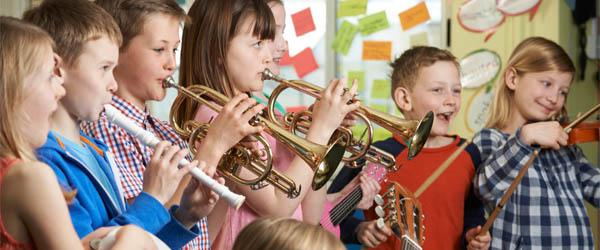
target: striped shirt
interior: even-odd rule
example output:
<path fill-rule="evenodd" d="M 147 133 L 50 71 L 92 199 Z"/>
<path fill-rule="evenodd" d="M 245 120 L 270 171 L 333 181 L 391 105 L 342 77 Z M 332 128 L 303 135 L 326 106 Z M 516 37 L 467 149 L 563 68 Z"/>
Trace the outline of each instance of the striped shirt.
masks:
<path fill-rule="evenodd" d="M 81 130 L 88 136 L 100 139 L 107 145 L 114 156 L 121 175 L 121 182 L 124 192 L 123 196 L 127 199 L 136 198 L 142 190 L 143 186 L 143 173 L 150 160 L 153 153 L 153 148 L 145 146 L 134 136 L 129 134 L 117 125 L 108 121 L 106 116 L 103 112 L 97 122 L 91 122 L 81 121 L 80 126 Z M 147 107 L 143 110 L 117 95 L 113 95 L 111 104 L 124 115 L 131 120 L 137 125 L 152 133 L 160 140 L 165 140 L 177 145 L 181 148 L 188 148 L 187 143 L 182 140 L 173 130 L 169 124 L 158 119 L 152 116 Z M 182 249 L 210 249 L 209 240 L 206 223 L 206 217 L 199 222 L 200 236 L 189 243 Z M 191 156 L 187 155 L 188 160 L 191 160 Z"/>
<path fill-rule="evenodd" d="M 588 162 L 578 146 L 574 145 L 555 150 L 543 148 L 494 222 L 491 230 L 492 238 L 491 249 L 594 249 L 594 241 L 584 200 L 598 206 L 600 202 L 600 170 Z M 478 169 L 474 179 L 474 188 L 477 196 L 494 204 L 498 203 L 519 172 L 532 155 L 533 151 L 541 149 L 527 145 L 520 138 L 520 128 L 515 134 L 510 135 L 495 129 L 483 129 L 475 135 L 473 141 L 477 146 L 481 154 L 482 164 Z"/>

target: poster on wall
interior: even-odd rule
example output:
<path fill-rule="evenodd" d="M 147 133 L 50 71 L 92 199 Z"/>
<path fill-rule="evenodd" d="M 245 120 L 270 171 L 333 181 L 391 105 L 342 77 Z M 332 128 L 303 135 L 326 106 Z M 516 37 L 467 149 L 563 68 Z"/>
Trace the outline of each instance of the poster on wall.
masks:
<path fill-rule="evenodd" d="M 484 40 L 485 42 L 493 35 L 496 30 L 504 21 L 506 16 L 518 16 L 529 12 L 530 16 L 529 20 L 531 21 L 534 17 L 541 3 L 541 0 L 466 0 L 459 9 L 457 16 L 458 22 L 464 29 L 468 31 L 487 34 Z"/>
<path fill-rule="evenodd" d="M 471 98 L 468 102 L 466 111 L 465 116 L 465 124 L 467 129 L 470 133 L 474 133 L 482 129 L 485 125 L 489 117 L 490 110 L 490 106 L 492 102 L 495 88 L 486 85 L 479 88 Z"/>
<path fill-rule="evenodd" d="M 478 88 L 489 83 L 493 83 L 501 69 L 501 60 L 499 55 L 493 51 L 485 49 L 481 49 L 470 53 L 462 59 L 460 61 L 460 78 L 463 88 Z"/>

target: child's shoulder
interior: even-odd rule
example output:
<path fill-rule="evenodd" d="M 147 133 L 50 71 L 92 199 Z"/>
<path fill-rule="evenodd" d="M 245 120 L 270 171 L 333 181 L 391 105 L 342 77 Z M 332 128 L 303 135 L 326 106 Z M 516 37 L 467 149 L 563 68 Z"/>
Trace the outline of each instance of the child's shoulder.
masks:
<path fill-rule="evenodd" d="M 41 162 L 36 161 L 28 162 L 19 161 L 12 164 L 3 179 L 3 192 L 9 190 L 19 190 L 20 195 L 24 195 L 30 191 L 34 191 L 44 189 L 56 182 L 56 177 L 49 166 Z"/>
<path fill-rule="evenodd" d="M 377 141 L 373 143 L 373 147 L 374 146 L 387 152 L 395 156 L 399 155 L 406 147 L 406 145 L 393 136 L 383 140 Z"/>

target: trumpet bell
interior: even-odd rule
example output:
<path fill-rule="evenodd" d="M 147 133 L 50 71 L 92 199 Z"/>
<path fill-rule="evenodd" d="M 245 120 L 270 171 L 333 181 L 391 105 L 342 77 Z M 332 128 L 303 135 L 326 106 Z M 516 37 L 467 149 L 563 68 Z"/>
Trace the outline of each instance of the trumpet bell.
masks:
<path fill-rule="evenodd" d="M 434 119 L 433 112 L 429 111 L 419 122 L 412 137 L 410 139 L 408 143 L 408 154 L 407 156 L 408 160 L 412 160 L 422 149 L 430 133 L 433 123 Z"/>
<path fill-rule="evenodd" d="M 323 187 L 331 177 L 340 163 L 346 149 L 346 142 L 341 141 L 348 138 L 344 137 L 337 137 L 333 143 L 330 143 L 331 147 L 328 148 L 324 158 L 320 164 L 316 165 L 316 168 L 313 168 L 314 174 L 312 185 L 313 190 L 317 190 Z"/>

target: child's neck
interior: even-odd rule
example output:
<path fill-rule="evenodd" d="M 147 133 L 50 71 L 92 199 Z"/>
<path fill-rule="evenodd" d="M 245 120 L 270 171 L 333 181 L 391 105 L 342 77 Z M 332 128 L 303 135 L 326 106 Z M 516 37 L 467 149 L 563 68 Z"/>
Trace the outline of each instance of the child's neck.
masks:
<path fill-rule="evenodd" d="M 120 97 L 126 100 L 131 103 L 137 107 L 142 110 L 145 110 L 146 105 L 145 101 L 140 99 L 136 97 L 128 91 L 123 88 L 118 88 L 117 92 L 115 94 Z"/>
<path fill-rule="evenodd" d="M 508 134 L 514 134 L 519 128 L 527 123 L 528 122 L 520 117 L 519 117 L 512 115 L 516 112 L 511 112 L 511 116 L 510 114 L 509 117 L 508 121 L 509 121 L 506 126 L 500 129 L 502 131 Z"/>
<path fill-rule="evenodd" d="M 440 136 L 432 136 L 428 137 L 426 143 L 424 144 L 424 148 L 438 148 L 446 146 L 454 142 L 456 138 L 448 136 L 442 135 Z"/>
<path fill-rule="evenodd" d="M 52 115 L 50 119 L 50 124 L 51 130 L 72 141 L 79 144 L 82 142 L 80 142 L 79 127 L 78 118 L 69 114 L 65 107 L 59 103 L 56 111 Z"/>

